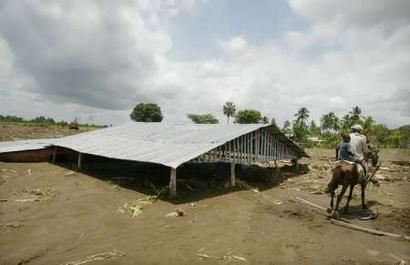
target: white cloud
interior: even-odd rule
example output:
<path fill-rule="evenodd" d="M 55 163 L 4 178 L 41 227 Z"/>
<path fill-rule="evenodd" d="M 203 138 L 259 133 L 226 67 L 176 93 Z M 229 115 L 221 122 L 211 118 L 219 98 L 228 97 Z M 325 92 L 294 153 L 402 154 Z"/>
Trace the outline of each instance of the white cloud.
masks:
<path fill-rule="evenodd" d="M 0 7 L 0 56 L 0 81 L 7 84 L 3 90 L 5 100 L 1 101 L 0 87 L 0 112 L 31 116 L 40 114 L 70 119 L 79 115 L 85 122 L 118 123 L 128 120 L 128 113 L 136 102 L 152 101 L 161 105 L 167 121 L 185 120 L 186 113 L 215 113 L 223 122 L 222 105 L 227 100 L 234 101 L 240 109 L 254 108 L 271 117 L 275 117 L 280 124 L 287 119 L 292 119 L 298 107 L 304 105 L 311 110 L 312 118 L 317 119 L 325 112 L 333 111 L 340 115 L 346 113 L 353 106 L 358 105 L 380 122 L 393 126 L 410 122 L 409 98 L 410 44 L 410 21 L 408 17 L 408 1 L 347 1 L 318 0 L 314 1 L 290 0 L 291 8 L 299 15 L 307 19 L 309 26 L 308 30 L 283 32 L 283 37 L 260 42 L 247 38 L 246 32 L 228 39 L 210 41 L 218 44 L 222 54 L 206 60 L 188 61 L 173 61 L 166 55 L 172 46 L 172 38 L 164 28 L 164 23 L 172 23 L 172 18 L 183 12 L 190 12 L 196 8 L 195 1 L 147 1 L 141 0 L 120 2 L 88 1 L 52 2 L 9 1 Z"/>

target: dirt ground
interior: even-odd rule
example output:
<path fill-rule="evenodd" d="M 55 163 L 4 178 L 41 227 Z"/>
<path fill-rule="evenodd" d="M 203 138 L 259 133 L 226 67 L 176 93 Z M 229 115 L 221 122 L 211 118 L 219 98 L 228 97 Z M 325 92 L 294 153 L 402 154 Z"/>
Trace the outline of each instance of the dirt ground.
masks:
<path fill-rule="evenodd" d="M 0 163 L 0 264 L 207 264 L 410 264 L 410 242 L 403 239 L 394 239 L 352 230 L 331 224 L 327 217 L 307 206 L 291 201 L 296 195 L 326 208 L 329 204 L 329 196 L 322 193 L 330 177 L 326 159 L 333 157 L 333 150 L 309 149 L 312 159 L 305 159 L 298 173 L 282 163 L 282 178 L 275 177 L 273 182 L 253 181 L 255 179 L 262 180 L 271 174 L 271 169 L 237 168 L 240 179 L 238 188 L 232 189 L 223 186 L 228 179 L 229 166 L 224 176 L 218 168 L 208 173 L 194 166 L 181 171 L 181 175 L 191 175 L 201 171 L 200 180 L 207 185 L 197 197 L 199 186 L 185 184 L 183 180 L 178 182 L 178 188 L 185 198 L 173 202 L 165 199 L 151 200 L 150 193 L 139 187 L 147 184 L 146 176 L 150 175 L 151 179 L 162 177 L 162 184 L 169 180 L 158 170 L 143 168 L 137 165 L 133 168 L 128 168 L 128 175 L 119 170 L 97 172 L 91 166 L 82 173 L 73 171 L 67 163 Z M 381 154 L 382 168 L 378 176 L 382 179 L 380 188 L 368 187 L 366 199 L 371 212 L 378 213 L 377 220 L 359 220 L 368 214 L 360 208 L 360 188 L 355 188 L 350 214 L 341 216 L 354 224 L 393 233 L 410 235 L 410 169 L 408 164 L 396 165 L 391 161 L 408 161 L 410 157 L 408 153 L 384 150 Z M 169 216 L 177 208 L 185 212 L 183 217 Z M 217 175 L 223 175 L 215 185 L 208 184 L 218 179 Z"/>
<path fill-rule="evenodd" d="M 76 134 L 82 132 L 87 132 L 87 127 L 82 127 L 78 130 L 71 130 L 67 127 L 63 128 L 54 126 L 52 127 L 33 127 L 20 125 L 20 126 L 6 124 L 0 123 L 0 141 L 10 141 L 26 139 L 52 138 L 61 137 Z M 89 129 L 93 129 L 91 126 Z"/>

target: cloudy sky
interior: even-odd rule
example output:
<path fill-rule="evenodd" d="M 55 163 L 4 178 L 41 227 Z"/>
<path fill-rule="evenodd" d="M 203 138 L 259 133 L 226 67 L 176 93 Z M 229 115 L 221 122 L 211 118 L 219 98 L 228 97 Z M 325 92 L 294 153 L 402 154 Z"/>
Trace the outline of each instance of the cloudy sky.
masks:
<path fill-rule="evenodd" d="M 38 115 L 50 116 L 58 120 L 73 120 L 77 115 L 82 123 L 119 124 L 129 121 L 129 114 L 134 105 L 141 102 L 153 102 L 160 105 L 167 122 L 186 121 L 186 113 L 212 113 L 225 123 L 221 107 L 225 101 L 233 101 L 239 109 L 254 108 L 281 124 L 287 119 L 291 120 L 298 107 L 305 106 L 311 111 L 311 118 L 318 120 L 323 113 L 332 111 L 341 116 L 356 105 L 360 106 L 366 115 L 371 115 L 379 122 L 392 127 L 410 123 L 410 0 L 214 0 L 75 0 L 59 1 L 1 0 L 0 5 L 0 114 L 9 114 L 32 118 Z"/>

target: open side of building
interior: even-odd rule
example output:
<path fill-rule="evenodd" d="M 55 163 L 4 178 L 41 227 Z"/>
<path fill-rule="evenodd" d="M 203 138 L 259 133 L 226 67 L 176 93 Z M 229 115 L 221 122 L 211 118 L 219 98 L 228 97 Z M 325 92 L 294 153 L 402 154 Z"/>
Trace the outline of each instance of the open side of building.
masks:
<path fill-rule="evenodd" d="M 43 139 L 0 143 L 0 161 L 2 153 L 6 155 L 15 152 L 30 150 L 52 149 L 51 156 L 51 161 L 55 161 L 59 148 L 67 148 L 78 152 L 77 168 L 82 169 L 82 154 L 90 154 L 110 158 L 160 164 L 170 167 L 170 196 L 176 196 L 176 186 L 177 168 L 185 163 L 206 163 L 223 162 L 231 164 L 231 185 L 235 187 L 235 164 L 242 164 L 247 165 L 257 162 L 261 162 L 281 160 L 297 160 L 308 155 L 296 144 L 284 135 L 275 125 L 257 124 L 235 124 L 231 125 L 211 124 L 178 124 L 156 123 L 143 123 L 137 122 L 56 139 Z"/>

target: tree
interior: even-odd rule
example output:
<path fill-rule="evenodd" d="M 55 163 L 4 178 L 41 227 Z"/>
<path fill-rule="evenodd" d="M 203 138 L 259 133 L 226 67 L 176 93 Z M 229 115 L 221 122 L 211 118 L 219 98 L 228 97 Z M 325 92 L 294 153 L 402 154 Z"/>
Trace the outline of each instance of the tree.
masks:
<path fill-rule="evenodd" d="M 375 122 L 372 116 L 368 116 L 363 120 L 360 121 L 360 123 L 363 128 L 363 134 L 368 136 L 371 132 L 375 123 Z"/>
<path fill-rule="evenodd" d="M 271 119 L 271 124 L 276 126 L 277 127 L 278 127 L 276 121 L 276 119 L 274 118 Z"/>
<path fill-rule="evenodd" d="M 267 116 L 263 116 L 262 121 L 263 124 L 269 124 L 269 118 Z"/>
<path fill-rule="evenodd" d="M 234 116 L 236 112 L 236 106 L 232 103 L 234 102 L 226 102 L 224 106 L 223 107 L 223 112 L 225 116 L 226 114 L 227 118 L 227 122 L 229 125 L 229 118 Z"/>
<path fill-rule="evenodd" d="M 340 121 L 340 128 L 344 131 L 348 131 L 353 125 L 353 124 L 352 120 L 349 114 L 345 114 L 347 115 L 344 115 L 342 119 Z"/>
<path fill-rule="evenodd" d="M 292 132 L 291 127 L 290 129 L 291 124 L 287 119 L 284 123 L 282 130 L 283 133 L 286 134 L 291 134 Z"/>
<path fill-rule="evenodd" d="M 304 140 L 304 138 L 307 132 L 307 126 L 309 115 L 309 110 L 305 107 L 300 107 L 297 112 L 294 116 L 296 117 L 296 120 L 294 121 L 293 132 L 296 138 L 300 140 L 302 143 Z"/>
<path fill-rule="evenodd" d="M 194 122 L 194 123 L 201 124 L 215 124 L 219 123 L 218 119 L 211 114 L 189 114 L 186 116 Z"/>
<path fill-rule="evenodd" d="M 295 122 L 300 125 L 306 125 L 308 121 L 309 115 L 309 110 L 305 107 L 301 107 L 301 109 L 300 107 L 295 115 L 294 115 L 296 118 Z"/>
<path fill-rule="evenodd" d="M 261 122 L 262 118 L 261 114 L 259 111 L 251 109 L 245 109 L 247 110 L 243 110 L 239 111 L 235 117 L 235 123 L 246 124 L 258 123 Z"/>
<path fill-rule="evenodd" d="M 141 103 L 136 105 L 130 115 L 130 118 L 135 121 L 140 122 L 158 122 L 162 121 L 163 118 L 160 107 L 156 104 L 150 103 Z"/>
<path fill-rule="evenodd" d="M 309 131 L 310 135 L 315 136 L 321 135 L 320 134 L 320 127 L 317 126 L 315 121 L 313 120 L 312 120 L 309 126 Z"/>
<path fill-rule="evenodd" d="M 381 124 L 374 124 L 376 125 L 372 125 L 370 132 L 368 134 L 368 140 L 373 143 L 377 144 L 377 145 L 382 147 L 386 147 L 388 143 L 390 132 L 390 131 L 385 125 Z"/>
<path fill-rule="evenodd" d="M 337 116 L 332 112 L 330 112 L 328 113 L 323 115 L 320 120 L 321 124 L 321 129 L 324 130 L 331 130 L 335 132 L 337 132 L 340 128 L 339 124 L 339 120 Z"/>
<path fill-rule="evenodd" d="M 359 123 L 361 119 L 361 116 L 360 116 L 362 112 L 361 108 L 357 106 L 356 106 L 354 107 L 353 107 L 351 111 L 349 113 L 351 122 L 353 125 Z"/>

